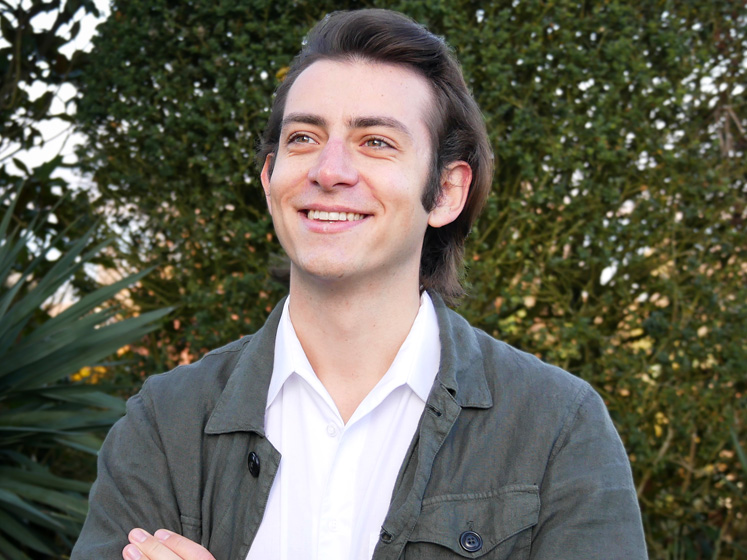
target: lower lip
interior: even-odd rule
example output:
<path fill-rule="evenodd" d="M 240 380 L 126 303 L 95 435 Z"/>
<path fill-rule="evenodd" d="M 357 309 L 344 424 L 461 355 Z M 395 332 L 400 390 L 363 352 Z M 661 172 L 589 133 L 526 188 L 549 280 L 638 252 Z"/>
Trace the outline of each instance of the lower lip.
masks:
<path fill-rule="evenodd" d="M 305 212 L 299 212 L 302 222 L 309 231 L 316 233 L 340 233 L 348 231 L 366 221 L 368 219 L 368 215 L 359 220 L 349 221 L 326 221 L 309 219 Z"/>

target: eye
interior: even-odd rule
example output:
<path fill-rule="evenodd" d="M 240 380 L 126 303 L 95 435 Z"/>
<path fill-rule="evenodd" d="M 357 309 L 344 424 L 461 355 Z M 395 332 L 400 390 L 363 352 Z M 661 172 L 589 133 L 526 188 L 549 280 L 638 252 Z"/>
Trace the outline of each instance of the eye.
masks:
<path fill-rule="evenodd" d="M 366 139 L 364 143 L 365 146 L 376 149 L 393 148 L 393 147 L 389 142 L 382 138 L 378 137 L 371 137 Z"/>
<path fill-rule="evenodd" d="M 295 133 L 291 135 L 288 139 L 288 144 L 309 144 L 315 142 L 313 138 L 307 134 L 298 132 L 300 133 Z"/>

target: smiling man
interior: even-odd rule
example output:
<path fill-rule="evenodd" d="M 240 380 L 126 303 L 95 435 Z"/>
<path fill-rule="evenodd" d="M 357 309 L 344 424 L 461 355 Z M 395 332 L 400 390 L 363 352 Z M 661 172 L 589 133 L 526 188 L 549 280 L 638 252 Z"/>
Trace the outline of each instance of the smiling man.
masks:
<path fill-rule="evenodd" d="M 641 522 L 627 457 L 601 399 L 585 382 L 497 341 L 470 326 L 444 304 L 458 301 L 464 241 L 486 198 L 492 175 L 492 159 L 481 115 L 466 86 L 454 56 L 442 40 L 400 14 L 378 9 L 332 14 L 314 28 L 277 94 L 260 154 L 262 183 L 277 234 L 291 261 L 290 293 L 259 332 L 210 353 L 197 363 L 148 380 L 109 435 L 100 455 L 98 479 L 91 493 L 91 510 L 72 558 L 294 560 L 485 558 L 490 559 L 641 559 L 646 557 Z"/>

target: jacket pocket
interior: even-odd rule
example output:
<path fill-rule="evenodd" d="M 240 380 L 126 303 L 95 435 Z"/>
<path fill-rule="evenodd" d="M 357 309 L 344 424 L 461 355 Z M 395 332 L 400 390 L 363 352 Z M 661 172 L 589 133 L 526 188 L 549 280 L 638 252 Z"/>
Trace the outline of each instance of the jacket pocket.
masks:
<path fill-rule="evenodd" d="M 540 506 L 538 487 L 534 485 L 509 485 L 495 491 L 431 497 L 423 501 L 420 516 L 405 548 L 404 558 L 408 560 L 426 559 L 430 560 L 464 558 L 482 558 L 486 560 L 504 560 L 526 558 L 532 538 L 530 528 L 537 524 Z"/>

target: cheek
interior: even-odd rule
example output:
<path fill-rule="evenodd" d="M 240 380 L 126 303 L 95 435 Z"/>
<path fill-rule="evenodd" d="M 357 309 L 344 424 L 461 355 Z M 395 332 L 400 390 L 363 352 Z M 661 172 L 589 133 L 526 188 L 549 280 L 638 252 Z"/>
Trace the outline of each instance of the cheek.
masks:
<path fill-rule="evenodd" d="M 288 187 L 289 184 L 281 171 L 282 170 L 276 169 L 266 191 L 266 197 L 270 211 L 280 212 L 282 208 L 280 205 L 284 199 L 288 197 L 290 190 Z"/>
<path fill-rule="evenodd" d="M 300 185 L 308 174 L 306 165 L 294 158 L 294 161 L 290 162 L 284 158 L 278 160 L 275 165 L 272 175 L 269 181 L 272 196 L 276 199 L 284 197 L 286 193 L 290 192 L 296 186 Z"/>

